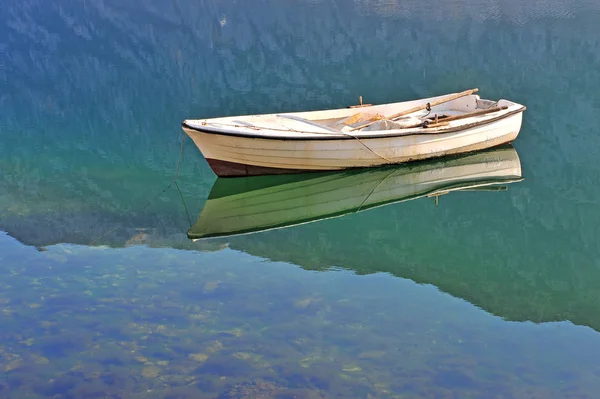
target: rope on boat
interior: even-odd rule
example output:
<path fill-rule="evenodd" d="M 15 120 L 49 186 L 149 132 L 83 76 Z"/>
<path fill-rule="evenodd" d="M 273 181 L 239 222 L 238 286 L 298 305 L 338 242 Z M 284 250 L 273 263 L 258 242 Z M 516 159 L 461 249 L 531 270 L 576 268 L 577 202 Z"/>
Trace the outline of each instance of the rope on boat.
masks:
<path fill-rule="evenodd" d="M 185 200 L 177 182 L 175 181 L 174 183 L 177 189 L 183 204 L 186 212 L 186 217 L 187 217 L 190 228 L 192 227 L 192 224 L 188 209 Z"/>
<path fill-rule="evenodd" d="M 183 132 L 181 132 L 181 143 L 179 157 L 176 172 L 173 181 L 173 183 L 176 183 L 177 179 L 179 174 L 180 168 L 183 152 L 185 137 L 185 133 Z"/>
<path fill-rule="evenodd" d="M 368 150 L 374 154 L 375 155 L 388 162 L 389 163 L 393 163 L 391 160 L 376 152 L 360 140 L 361 139 L 349 133 L 345 132 L 340 132 L 355 139 Z"/>
<path fill-rule="evenodd" d="M 173 181 L 173 183 L 163 190 L 163 194 L 167 190 L 174 184 L 176 187 L 181 199 L 184 206 L 186 214 L 190 228 L 192 224 L 189 214 L 189 212 L 181 191 L 177 182 L 181 164 L 183 152 L 185 137 L 186 136 L 184 132 L 181 132 L 181 143 L 179 157 L 176 172 Z"/>

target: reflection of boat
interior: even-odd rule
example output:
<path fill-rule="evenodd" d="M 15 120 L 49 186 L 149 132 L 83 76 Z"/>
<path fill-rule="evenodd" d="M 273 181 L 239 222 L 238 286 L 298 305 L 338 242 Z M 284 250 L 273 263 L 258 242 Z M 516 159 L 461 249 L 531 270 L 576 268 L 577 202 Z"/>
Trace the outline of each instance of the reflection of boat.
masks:
<path fill-rule="evenodd" d="M 254 177 L 243 179 L 217 179 L 198 219 L 188 232 L 188 237 L 194 239 L 235 235 L 291 226 L 361 211 L 375 207 L 422 197 L 443 195 L 453 191 L 480 188 L 522 180 L 520 160 L 514 148 L 509 146 L 453 158 L 402 166 L 329 173 Z"/>
<path fill-rule="evenodd" d="M 367 105 L 354 108 L 275 114 L 237 116 L 197 120 L 184 120 L 182 129 L 190 136 L 216 174 L 221 177 L 292 173 L 303 171 L 329 171 L 396 164 L 482 150 L 511 142 L 516 139 L 522 124 L 523 105 L 502 99 L 497 101 L 485 100 L 474 94 L 477 88 L 460 93 L 409 101 L 378 105 Z"/>

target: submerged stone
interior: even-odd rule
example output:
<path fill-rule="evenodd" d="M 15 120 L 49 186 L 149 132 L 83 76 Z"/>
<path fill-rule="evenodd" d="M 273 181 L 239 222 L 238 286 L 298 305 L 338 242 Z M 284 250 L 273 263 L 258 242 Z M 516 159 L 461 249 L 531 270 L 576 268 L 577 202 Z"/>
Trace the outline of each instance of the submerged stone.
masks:
<path fill-rule="evenodd" d="M 219 287 L 220 283 L 216 281 L 214 282 L 208 282 L 204 285 L 204 289 L 203 289 L 205 293 L 209 293 L 215 290 Z"/>
<path fill-rule="evenodd" d="M 249 353 L 241 352 L 237 352 L 233 354 L 233 357 L 235 357 L 239 359 L 244 360 L 250 359 L 253 355 Z"/>
<path fill-rule="evenodd" d="M 48 359 L 45 357 L 39 356 L 41 357 L 35 357 L 34 360 L 35 358 L 34 362 L 41 365 L 48 364 L 50 363 Z"/>
<path fill-rule="evenodd" d="M 210 357 L 206 354 L 202 353 L 197 353 L 195 354 L 191 354 L 187 356 L 192 360 L 199 362 L 204 362 Z"/>
<path fill-rule="evenodd" d="M 154 366 L 149 366 L 142 369 L 142 375 L 144 378 L 151 379 L 157 378 L 161 371 L 158 367 Z"/>

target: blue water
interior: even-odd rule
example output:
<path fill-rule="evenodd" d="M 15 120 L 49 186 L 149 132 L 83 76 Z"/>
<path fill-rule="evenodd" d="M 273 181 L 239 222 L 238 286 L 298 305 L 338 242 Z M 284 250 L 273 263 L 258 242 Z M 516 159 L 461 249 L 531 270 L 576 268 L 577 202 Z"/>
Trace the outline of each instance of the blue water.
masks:
<path fill-rule="evenodd" d="M 161 4 L 117 0 L 48 2 L 7 0 L 0 11 L 0 231 L 0 398 L 19 398 L 595 398 L 600 390 L 600 287 L 599 209 L 598 126 L 600 75 L 599 5 L 594 2 L 441 1 L 434 6 L 414 1 L 177 1 Z M 181 158 L 181 121 L 186 118 L 341 107 L 356 103 L 360 94 L 369 103 L 406 100 L 476 87 L 484 98 L 506 98 L 526 105 L 523 128 L 514 144 L 525 178 L 498 192 L 458 192 L 434 198 L 423 198 L 294 227 L 210 241 L 191 241 L 186 234 L 200 214 L 216 178 L 191 141 L 185 141 Z"/>

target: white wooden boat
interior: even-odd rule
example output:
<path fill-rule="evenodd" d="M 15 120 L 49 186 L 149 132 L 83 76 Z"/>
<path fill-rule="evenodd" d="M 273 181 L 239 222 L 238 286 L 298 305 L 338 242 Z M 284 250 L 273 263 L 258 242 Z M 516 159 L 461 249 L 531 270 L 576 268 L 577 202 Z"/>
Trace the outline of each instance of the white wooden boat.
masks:
<path fill-rule="evenodd" d="M 377 105 L 370 105 L 320 111 L 223 117 L 199 120 L 184 120 L 182 127 L 199 149 L 217 176 L 225 177 L 335 170 L 395 164 L 480 150 L 512 142 L 520 131 L 525 106 L 506 100 L 493 101 L 481 99 L 473 88 L 464 92 L 412 101 Z"/>
<path fill-rule="evenodd" d="M 511 145 L 498 148 L 464 155 L 397 166 L 332 172 L 250 177 L 246 179 L 217 179 L 197 220 L 188 232 L 188 238 L 197 239 L 238 235 L 291 226 L 339 216 L 393 203 L 429 196 L 437 196 L 460 190 L 481 189 L 522 180 L 521 164 L 517 153 Z"/>

